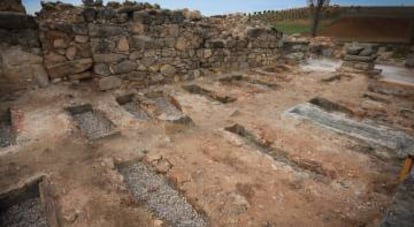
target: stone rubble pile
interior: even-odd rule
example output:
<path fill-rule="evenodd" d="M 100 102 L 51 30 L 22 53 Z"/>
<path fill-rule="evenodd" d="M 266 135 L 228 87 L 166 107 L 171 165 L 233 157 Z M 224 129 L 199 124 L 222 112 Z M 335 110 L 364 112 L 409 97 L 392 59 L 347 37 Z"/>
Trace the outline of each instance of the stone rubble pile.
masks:
<path fill-rule="evenodd" d="M 345 54 L 342 67 L 344 69 L 348 69 L 367 72 L 374 72 L 375 65 L 375 61 L 377 57 L 378 46 L 371 44 L 352 43 L 352 44 L 345 45 Z"/>

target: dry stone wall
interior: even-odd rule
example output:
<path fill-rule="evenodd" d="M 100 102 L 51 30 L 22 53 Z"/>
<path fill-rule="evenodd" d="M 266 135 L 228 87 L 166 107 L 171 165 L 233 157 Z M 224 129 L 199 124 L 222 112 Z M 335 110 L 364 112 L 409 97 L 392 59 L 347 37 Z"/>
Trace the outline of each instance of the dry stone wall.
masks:
<path fill-rule="evenodd" d="M 5 1 L 0 3 L 0 98 L 5 98 L 13 92 L 31 87 L 46 86 L 48 83 L 48 75 L 43 66 L 43 58 L 41 45 L 39 41 L 37 27 L 34 18 L 25 14 L 24 8 L 19 0 Z"/>
<path fill-rule="evenodd" d="M 276 61 L 279 56 L 277 44 L 282 35 L 278 32 L 261 25 L 250 24 L 247 17 L 237 16 L 229 17 L 214 17 L 210 18 L 202 17 L 199 12 L 186 10 L 176 11 L 164 10 L 148 4 L 126 2 L 123 6 L 116 3 L 110 3 L 106 6 L 88 7 L 84 8 L 61 4 L 46 4 L 38 16 L 40 35 L 44 57 L 44 64 L 50 77 L 54 83 L 63 80 L 78 80 L 91 77 L 98 78 L 102 90 L 110 89 L 121 84 L 121 82 L 132 81 L 138 86 L 146 86 L 151 84 L 164 83 L 194 78 L 202 74 L 203 70 L 215 68 L 236 69 L 266 65 Z"/>

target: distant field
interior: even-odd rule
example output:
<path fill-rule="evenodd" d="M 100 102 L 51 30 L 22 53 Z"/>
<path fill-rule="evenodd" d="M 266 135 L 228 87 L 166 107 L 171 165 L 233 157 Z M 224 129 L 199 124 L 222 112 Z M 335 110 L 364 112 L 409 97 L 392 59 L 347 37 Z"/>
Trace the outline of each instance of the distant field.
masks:
<path fill-rule="evenodd" d="M 305 20 L 301 19 L 303 20 L 292 20 L 280 21 L 273 24 L 274 27 L 278 30 L 284 33 L 289 35 L 298 33 L 303 34 L 309 33 L 310 32 L 311 24 L 311 20 Z M 333 22 L 333 20 L 323 20 L 320 22 L 319 29 L 317 30 L 321 30 L 325 28 L 325 27 Z"/>

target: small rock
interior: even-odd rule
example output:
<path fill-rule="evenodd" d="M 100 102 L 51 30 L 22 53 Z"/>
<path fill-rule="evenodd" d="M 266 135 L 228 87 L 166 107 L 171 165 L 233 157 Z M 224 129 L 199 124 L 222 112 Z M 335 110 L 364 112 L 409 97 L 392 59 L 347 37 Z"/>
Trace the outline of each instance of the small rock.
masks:
<path fill-rule="evenodd" d="M 171 76 L 175 74 L 176 72 L 176 68 L 174 66 L 168 65 L 163 65 L 160 69 L 161 74 L 165 76 Z"/>
<path fill-rule="evenodd" d="M 75 38 L 75 42 L 82 43 L 87 43 L 89 39 L 89 37 L 84 35 L 76 35 Z"/>
<path fill-rule="evenodd" d="M 36 65 L 32 65 L 32 70 L 33 76 L 38 85 L 42 88 L 47 86 L 49 84 L 49 80 L 48 75 L 46 71 L 43 66 L 43 65 L 38 64 Z"/>
<path fill-rule="evenodd" d="M 53 44 L 54 48 L 67 48 L 68 46 L 68 45 L 65 41 L 64 39 L 57 39 L 53 41 Z"/>
<path fill-rule="evenodd" d="M 122 37 L 118 42 L 117 47 L 118 50 L 122 52 L 126 52 L 129 51 L 130 45 L 129 47 L 129 43 L 126 37 Z"/>
<path fill-rule="evenodd" d="M 68 60 L 74 60 L 76 56 L 77 51 L 76 47 L 72 46 L 73 47 L 69 47 L 66 51 L 66 54 L 65 54 Z"/>
<path fill-rule="evenodd" d="M 136 63 L 132 61 L 126 60 L 114 66 L 110 67 L 111 72 L 113 72 L 115 74 L 121 74 L 128 73 L 132 71 L 136 70 L 137 66 L 137 64 Z"/>
<path fill-rule="evenodd" d="M 111 75 L 111 72 L 108 65 L 104 63 L 95 63 L 93 69 L 94 73 L 99 74 L 97 75 L 107 76 Z"/>

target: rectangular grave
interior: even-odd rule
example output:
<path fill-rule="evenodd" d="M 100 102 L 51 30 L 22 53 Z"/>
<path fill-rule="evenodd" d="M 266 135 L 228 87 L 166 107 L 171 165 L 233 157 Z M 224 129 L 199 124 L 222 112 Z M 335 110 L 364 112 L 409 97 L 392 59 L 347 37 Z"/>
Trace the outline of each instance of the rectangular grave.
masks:
<path fill-rule="evenodd" d="M 22 187 L 15 189 L 9 191 L 0 195 L 0 226 L 19 226 L 48 227 L 47 211 L 47 207 L 41 198 L 40 187 L 41 182 L 40 178 L 30 182 L 25 183 Z"/>
<path fill-rule="evenodd" d="M 345 106 L 321 97 L 316 97 L 312 99 L 308 102 L 319 107 L 328 112 L 337 112 L 352 116 L 353 115 L 353 111 L 347 107 Z"/>
<path fill-rule="evenodd" d="M 12 145 L 15 141 L 15 132 L 13 129 L 11 112 L 9 109 L 2 114 L 0 116 L 0 148 L 6 147 Z"/>
<path fill-rule="evenodd" d="M 309 120 L 321 126 L 332 130 L 339 133 L 363 140 L 367 142 L 372 143 L 386 147 L 394 151 L 398 156 L 403 157 L 414 154 L 414 138 L 406 134 L 406 133 L 382 126 L 377 126 L 367 122 L 353 120 L 343 116 L 325 111 L 317 106 L 308 103 L 295 106 L 287 111 L 288 114 Z"/>
<path fill-rule="evenodd" d="M 157 174 L 141 162 L 121 164 L 118 168 L 129 188 L 132 193 L 140 203 L 142 203 L 158 217 L 167 223 L 172 226 L 193 226 L 197 227 L 208 226 L 206 218 L 199 214 L 195 208 L 163 177 Z"/>
<path fill-rule="evenodd" d="M 211 100 L 216 101 L 217 101 L 224 104 L 234 102 L 237 100 L 236 98 L 227 96 L 221 96 L 216 94 L 212 91 L 205 89 L 197 85 L 193 85 L 195 84 L 191 85 L 188 85 L 182 86 L 182 88 L 192 94 L 195 94 L 203 96 Z"/>
<path fill-rule="evenodd" d="M 326 170 L 318 163 L 314 161 L 308 160 L 296 160 L 291 158 L 288 153 L 279 149 L 273 147 L 269 144 L 263 141 L 245 128 L 242 125 L 236 124 L 225 128 L 225 130 L 241 137 L 245 142 L 261 152 L 272 157 L 275 161 L 283 163 L 289 166 L 296 171 L 301 172 L 305 172 L 318 179 L 325 180 L 325 178 L 330 178 L 334 177 L 334 173 Z"/>
<path fill-rule="evenodd" d="M 146 120 L 150 119 L 149 115 L 141 108 L 137 100 L 134 99 L 134 95 L 132 93 L 131 95 L 127 95 L 116 98 L 117 103 L 121 106 L 128 112 L 133 115 L 136 119 L 142 120 Z"/>
<path fill-rule="evenodd" d="M 89 140 L 94 140 L 107 137 L 118 133 L 115 130 L 116 126 L 105 116 L 103 112 L 93 109 L 90 104 L 85 104 L 87 105 L 83 105 L 66 108 L 72 117 L 78 124 L 81 131 Z"/>
<path fill-rule="evenodd" d="M 188 116 L 182 112 L 182 109 L 178 101 L 174 98 L 170 96 L 159 93 L 149 93 L 145 95 L 148 99 L 144 106 L 146 110 L 160 120 L 175 123 L 192 125 L 193 123 L 192 119 Z"/>
<path fill-rule="evenodd" d="M 233 76 L 229 76 L 221 78 L 218 80 L 222 83 L 227 83 L 244 82 L 249 83 L 254 85 L 258 85 L 274 89 L 279 87 L 279 85 L 274 83 L 270 83 L 265 81 L 260 80 L 251 78 L 246 76 L 238 75 L 231 75 Z"/>

